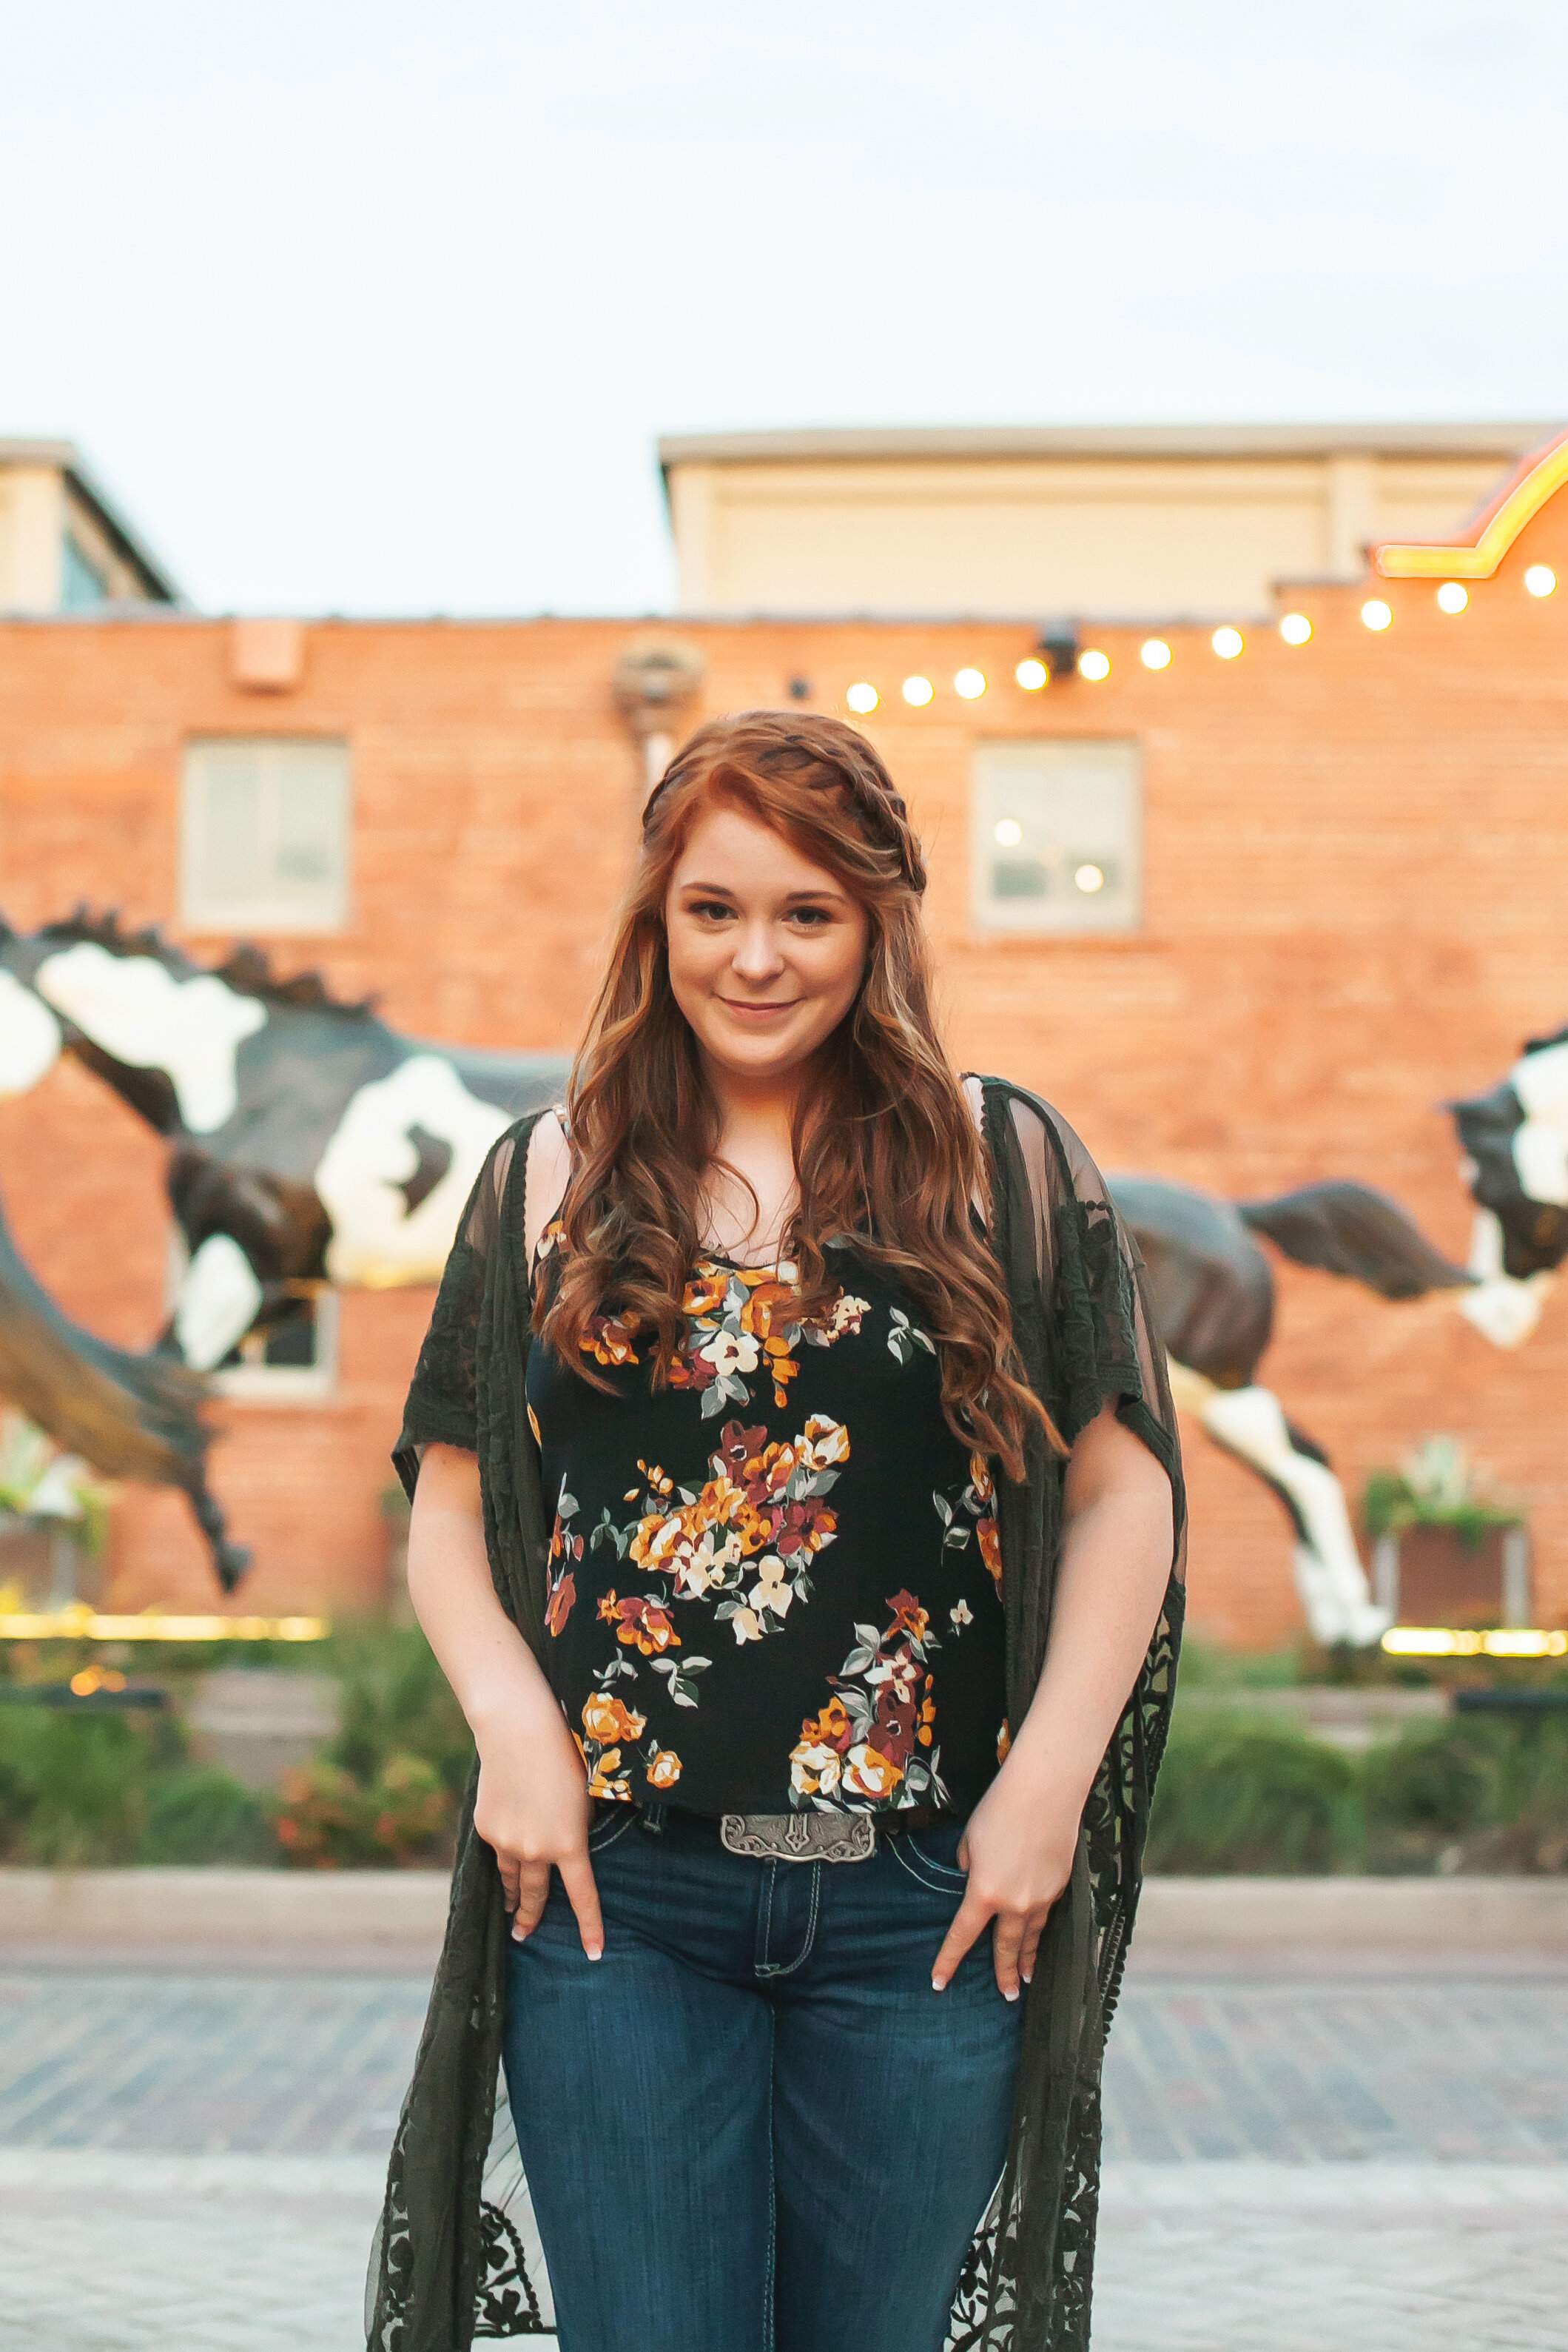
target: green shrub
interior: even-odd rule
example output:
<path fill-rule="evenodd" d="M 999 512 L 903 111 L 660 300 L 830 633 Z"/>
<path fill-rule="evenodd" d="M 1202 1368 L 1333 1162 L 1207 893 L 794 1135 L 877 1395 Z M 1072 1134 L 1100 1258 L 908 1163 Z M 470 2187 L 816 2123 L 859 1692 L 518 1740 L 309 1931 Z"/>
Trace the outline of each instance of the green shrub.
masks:
<path fill-rule="evenodd" d="M 298 1866 L 319 1868 L 401 1865 L 449 1858 L 456 1801 L 426 1758 L 394 1754 L 368 1787 L 344 1768 L 323 1757 L 284 1777 L 275 1833 L 286 1858 Z"/>
<path fill-rule="evenodd" d="M 1302 1874 L 1354 1866 L 1362 1841 L 1356 1769 L 1343 1753 L 1294 1729 L 1244 1717 L 1204 1716 L 1184 1719 L 1178 1710 L 1158 1780 L 1149 1833 L 1147 1858 L 1151 1869 L 1204 1874 L 1228 1873 Z"/>
<path fill-rule="evenodd" d="M 1411 1729 L 1391 1742 L 1372 1748 L 1362 1768 L 1368 1822 L 1379 1828 L 1453 1834 L 1468 1831 L 1495 1815 L 1500 1778 L 1497 1759 L 1467 1725 L 1445 1721 Z"/>
<path fill-rule="evenodd" d="M 333 1636 L 319 1663 L 341 1677 L 341 1731 L 328 1751 L 329 1759 L 369 1789 L 394 1758 L 421 1757 L 432 1767 L 443 1787 L 455 1796 L 465 1788 L 473 1759 L 473 1739 L 462 1712 L 420 1628 L 378 1622 L 348 1627 Z"/>
<path fill-rule="evenodd" d="M 57 1866 L 104 1865 L 132 1862 L 138 1851 L 151 1759 L 151 1744 L 145 1727 L 116 1715 L 75 1716 L 41 1706 L 12 1706 L 0 1712 L 0 1792 L 5 1800 L 0 1828 L 7 1857 L 26 1864 Z"/>
<path fill-rule="evenodd" d="M 247 1864 L 277 1860 L 277 1848 L 270 1824 L 255 1793 L 218 1767 L 193 1765 L 156 1777 L 148 1792 L 139 1859 L 147 1864 L 191 1865 L 221 1864 Z"/>

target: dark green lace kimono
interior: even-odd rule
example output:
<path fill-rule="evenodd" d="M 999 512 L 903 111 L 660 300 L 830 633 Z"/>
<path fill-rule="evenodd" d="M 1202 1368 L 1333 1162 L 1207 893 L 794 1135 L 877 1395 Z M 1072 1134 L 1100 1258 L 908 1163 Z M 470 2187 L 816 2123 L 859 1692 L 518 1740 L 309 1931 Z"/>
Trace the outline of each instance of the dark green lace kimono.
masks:
<path fill-rule="evenodd" d="M 1035 1097 L 998 1079 L 983 1081 L 984 1124 L 993 1172 L 992 1239 L 1009 1282 L 1015 1329 L 1031 1383 L 1070 1442 L 1108 1400 L 1168 1471 L 1175 1496 L 1176 1543 L 1166 1603 L 1137 1685 L 1109 1748 L 1086 1809 L 1072 1880 L 1051 1915 L 1028 1996 L 1012 2138 L 1006 2170 L 971 2249 L 953 2306 L 947 2352 L 1082 2352 L 1087 2347 L 1098 2189 L 1102 2054 L 1134 1916 L 1151 1791 L 1168 1722 L 1181 1619 L 1185 1517 L 1176 1419 L 1137 1256 L 1092 1162 L 1065 1122 Z M 412 2082 L 397 2129 L 367 2293 L 367 2340 L 376 2352 L 465 2352 L 474 2340 L 554 2335 L 549 2285 L 504 2098 L 497 2100 L 508 1928 L 494 1858 L 472 1831 L 472 1788 L 460 1830 L 447 1933 Z M 525 1412 L 530 1306 L 523 1243 L 526 1149 L 538 1112 L 499 1139 L 479 1179 L 451 1255 L 416 1371 L 396 1459 L 411 1490 L 421 1444 L 440 1441 L 478 1453 L 491 1573 L 505 1608 L 542 1657 L 549 1522 Z M 1023 1483 L 998 1482 L 1010 1721 L 1021 1722 L 1038 1681 L 1048 1639 L 1062 1516 L 1063 1466 L 1040 1435 L 1030 1442 Z"/>

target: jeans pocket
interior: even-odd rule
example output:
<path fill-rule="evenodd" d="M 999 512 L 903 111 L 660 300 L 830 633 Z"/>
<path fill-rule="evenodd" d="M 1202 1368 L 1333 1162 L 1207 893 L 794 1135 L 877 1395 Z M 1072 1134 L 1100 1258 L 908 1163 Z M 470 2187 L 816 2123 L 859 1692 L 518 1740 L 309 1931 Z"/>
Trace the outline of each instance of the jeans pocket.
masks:
<path fill-rule="evenodd" d="M 610 1800 L 598 1808 L 598 1816 L 589 1828 L 588 1851 L 591 1857 L 618 1840 L 632 1824 L 636 1818 L 636 1809 L 628 1803 Z"/>
<path fill-rule="evenodd" d="M 962 1834 L 962 1824 L 954 1824 L 950 1831 L 940 1828 L 917 1834 L 913 1831 L 895 1832 L 887 1835 L 887 1849 L 906 1874 L 929 1890 L 954 1898 L 961 1898 L 967 1884 L 967 1874 L 945 1855 L 944 1848 L 954 1851 Z"/>

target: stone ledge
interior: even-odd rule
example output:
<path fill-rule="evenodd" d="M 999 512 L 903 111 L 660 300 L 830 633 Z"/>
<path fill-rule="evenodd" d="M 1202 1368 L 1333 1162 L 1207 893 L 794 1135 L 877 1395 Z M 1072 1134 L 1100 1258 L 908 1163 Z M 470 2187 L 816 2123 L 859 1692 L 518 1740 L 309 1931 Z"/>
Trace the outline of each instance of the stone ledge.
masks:
<path fill-rule="evenodd" d="M 449 1885 L 444 1873 L 145 1868 L 75 1872 L 0 1868 L 0 1942 L 59 1945 L 289 1945 L 433 1946 L 445 1925 Z M 1550 1878 L 1459 1876 L 1446 1878 L 1151 1878 L 1144 1891 L 1136 1939 L 1138 1950 L 1307 1947 L 1333 1950 L 1470 1950 L 1568 1949 L 1567 1876 Z"/>
<path fill-rule="evenodd" d="M 1568 1948 L 1568 1878 L 1477 1875 L 1443 1877 L 1150 1877 L 1142 1895 L 1135 1941 L 1137 1948 L 1308 1946 L 1336 1949 L 1437 1948 L 1476 1951 L 1528 1948 Z"/>

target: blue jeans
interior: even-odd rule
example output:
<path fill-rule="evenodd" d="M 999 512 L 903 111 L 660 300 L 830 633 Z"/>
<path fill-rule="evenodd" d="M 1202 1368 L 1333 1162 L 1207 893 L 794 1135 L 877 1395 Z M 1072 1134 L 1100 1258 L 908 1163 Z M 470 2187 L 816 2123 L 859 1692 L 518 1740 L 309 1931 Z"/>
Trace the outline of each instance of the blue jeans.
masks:
<path fill-rule="evenodd" d="M 941 2352 L 961 2262 L 1002 2169 L 1009 2139 L 1022 2006 L 1005 2002 L 994 1981 L 988 1933 L 974 1948 L 944 1993 L 932 1991 L 931 1966 L 963 1892 L 956 1822 L 885 1840 L 861 1864 L 763 1863 L 725 1851 L 715 1825 L 674 1813 L 655 1834 L 627 1806 L 601 1806 L 590 1841 L 607 1931 L 603 1958 L 590 1964 L 558 1879 L 538 1927 L 512 1950 L 505 2051 L 508 2091 L 555 2296 L 560 2352 Z"/>

